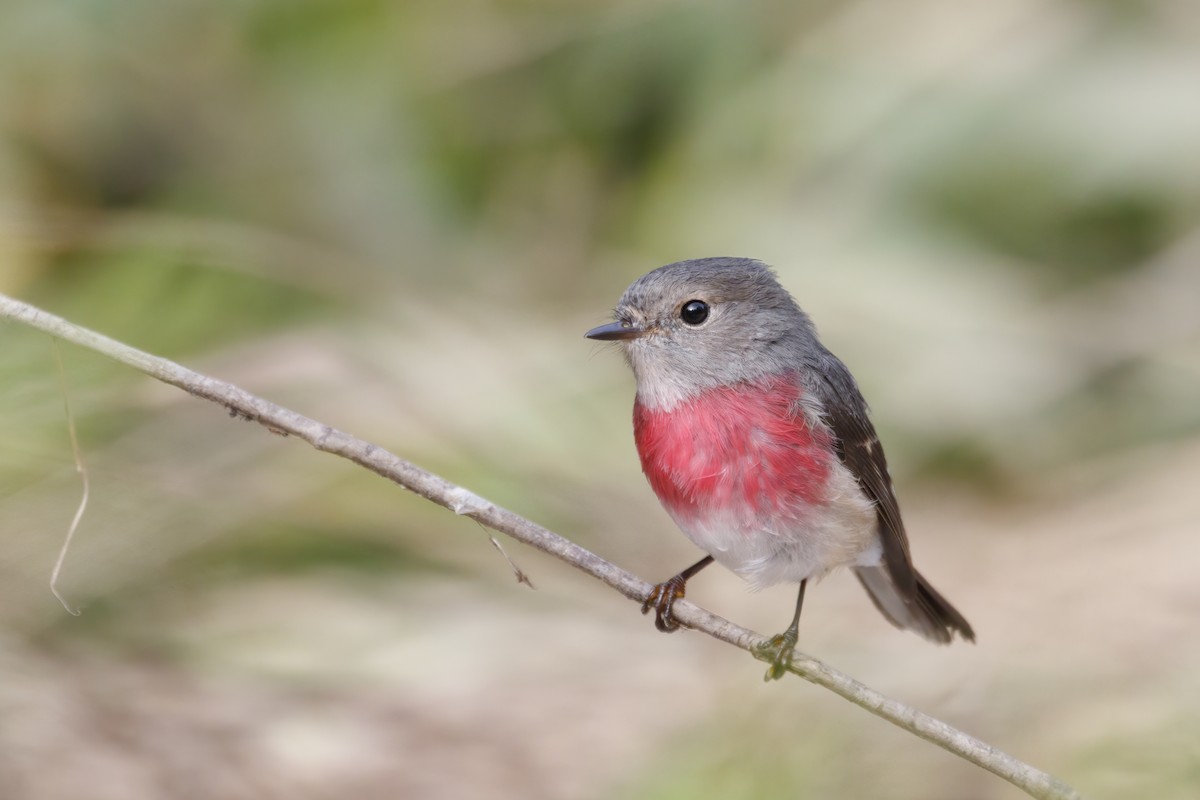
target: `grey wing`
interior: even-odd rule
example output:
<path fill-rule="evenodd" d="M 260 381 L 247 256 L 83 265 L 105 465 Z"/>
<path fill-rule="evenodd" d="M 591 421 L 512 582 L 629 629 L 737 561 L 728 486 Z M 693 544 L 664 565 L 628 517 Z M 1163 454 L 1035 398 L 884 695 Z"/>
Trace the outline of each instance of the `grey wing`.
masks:
<path fill-rule="evenodd" d="M 816 393 L 822 407 L 823 419 L 835 437 L 835 449 L 841 461 L 851 472 L 864 492 L 875 504 L 886 569 L 900 595 L 905 598 L 915 598 L 917 594 L 917 578 L 912 563 L 907 539 L 882 446 L 868 415 L 868 407 L 852 375 L 841 361 L 823 348 L 813 358 L 811 374 L 816 376 L 810 389 Z"/>

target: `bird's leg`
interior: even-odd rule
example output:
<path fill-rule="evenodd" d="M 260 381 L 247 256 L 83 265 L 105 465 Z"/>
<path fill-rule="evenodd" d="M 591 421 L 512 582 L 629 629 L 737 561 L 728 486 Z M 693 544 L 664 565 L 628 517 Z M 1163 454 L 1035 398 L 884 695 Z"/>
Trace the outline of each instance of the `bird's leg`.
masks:
<path fill-rule="evenodd" d="M 760 654 L 771 656 L 771 664 L 764 677 L 765 681 L 780 679 L 790 666 L 798 639 L 798 627 L 805 594 L 807 578 L 800 583 L 794 616 L 792 622 L 785 632 L 775 636 L 759 649 Z"/>
<path fill-rule="evenodd" d="M 675 601 L 684 597 L 687 580 L 713 562 L 713 557 L 709 555 L 666 581 L 654 586 L 641 606 L 642 613 L 646 614 L 653 608 L 656 614 L 655 625 L 660 632 L 675 632 L 681 625 L 673 616 L 673 605 Z"/>

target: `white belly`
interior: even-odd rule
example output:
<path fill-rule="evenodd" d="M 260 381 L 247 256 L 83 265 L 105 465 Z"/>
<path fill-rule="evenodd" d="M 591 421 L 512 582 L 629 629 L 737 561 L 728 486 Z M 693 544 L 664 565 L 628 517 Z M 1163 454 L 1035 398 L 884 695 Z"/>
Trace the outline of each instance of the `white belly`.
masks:
<path fill-rule="evenodd" d="M 731 514 L 711 513 L 696 519 L 675 519 L 678 525 L 693 543 L 758 589 L 780 583 L 820 578 L 836 567 L 858 565 L 869 566 L 881 563 L 882 553 L 874 504 L 864 495 L 854 477 L 839 463 L 830 475 L 823 503 L 815 504 L 800 501 L 790 506 L 787 512 L 759 519 L 751 526 Z"/>

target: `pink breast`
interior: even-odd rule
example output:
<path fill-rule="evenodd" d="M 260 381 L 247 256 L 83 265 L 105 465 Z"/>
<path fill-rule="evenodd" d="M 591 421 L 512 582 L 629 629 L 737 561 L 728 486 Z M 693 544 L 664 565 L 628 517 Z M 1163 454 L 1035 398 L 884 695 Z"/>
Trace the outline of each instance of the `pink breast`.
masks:
<path fill-rule="evenodd" d="M 829 434 L 823 427 L 811 428 L 797 405 L 802 391 L 793 376 L 777 376 L 759 381 L 709 390 L 668 411 L 648 408 L 637 401 L 634 410 L 634 434 L 643 470 L 656 494 L 677 521 L 684 523 L 720 514 L 739 528 L 760 528 L 765 518 L 799 514 L 805 509 L 822 502 L 833 456 Z"/>

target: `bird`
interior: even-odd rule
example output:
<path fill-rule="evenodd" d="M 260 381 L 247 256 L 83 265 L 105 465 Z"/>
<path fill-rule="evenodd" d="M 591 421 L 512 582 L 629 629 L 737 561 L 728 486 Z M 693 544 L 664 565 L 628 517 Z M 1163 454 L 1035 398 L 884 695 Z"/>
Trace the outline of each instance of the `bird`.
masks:
<path fill-rule="evenodd" d="M 807 584 L 841 567 L 851 568 L 876 608 L 890 623 L 939 644 L 976 639 L 970 623 L 916 570 L 885 455 L 860 389 L 848 368 L 823 345 L 811 320 L 767 264 L 751 258 L 717 257 L 680 261 L 652 270 L 628 286 L 615 308 L 613 321 L 587 331 L 588 339 L 619 343 L 637 382 L 632 421 L 636 447 L 644 475 L 673 522 L 706 556 L 652 589 L 642 605 L 642 614 L 654 610 L 656 629 L 669 633 L 679 628 L 672 605 L 685 595 L 687 582 L 715 560 L 757 589 L 785 582 L 799 585 L 790 627 L 762 645 L 769 680 L 783 676 L 793 659 Z"/>

